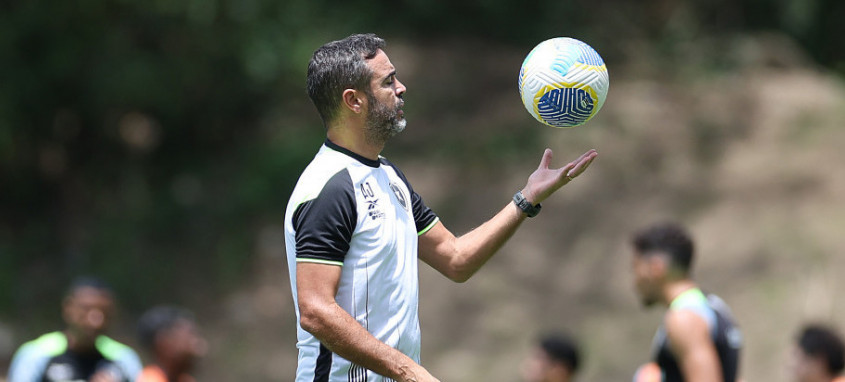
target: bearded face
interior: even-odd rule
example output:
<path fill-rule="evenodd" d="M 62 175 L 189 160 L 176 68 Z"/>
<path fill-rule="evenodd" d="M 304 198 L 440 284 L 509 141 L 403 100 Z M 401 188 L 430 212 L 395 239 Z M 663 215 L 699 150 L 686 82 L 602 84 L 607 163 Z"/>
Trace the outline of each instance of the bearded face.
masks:
<path fill-rule="evenodd" d="M 372 95 L 367 95 L 369 106 L 366 123 L 366 138 L 369 143 L 379 145 L 383 144 L 390 138 L 403 131 L 406 126 L 407 122 L 404 118 L 403 113 L 401 109 L 405 102 L 400 98 L 395 105 L 391 105 L 381 102 Z"/>

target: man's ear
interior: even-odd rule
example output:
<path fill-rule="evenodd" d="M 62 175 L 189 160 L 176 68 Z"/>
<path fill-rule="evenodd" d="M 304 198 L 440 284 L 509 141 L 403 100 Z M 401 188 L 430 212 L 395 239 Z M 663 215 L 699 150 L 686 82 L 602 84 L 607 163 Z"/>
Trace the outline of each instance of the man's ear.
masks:
<path fill-rule="evenodd" d="M 362 97 L 363 93 L 358 91 L 354 89 L 345 89 L 342 95 L 343 105 L 354 113 L 359 114 L 364 111 L 364 106 L 366 99 Z"/>

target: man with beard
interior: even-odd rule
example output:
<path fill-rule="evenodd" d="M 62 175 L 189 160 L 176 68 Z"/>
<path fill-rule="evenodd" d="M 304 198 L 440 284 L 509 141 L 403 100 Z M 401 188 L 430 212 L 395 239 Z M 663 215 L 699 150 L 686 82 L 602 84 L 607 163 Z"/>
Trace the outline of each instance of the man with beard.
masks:
<path fill-rule="evenodd" d="M 545 151 L 538 169 L 531 174 L 525 187 L 496 216 L 464 235 L 456 238 L 426 205 L 397 167 L 379 155 L 390 137 L 402 131 L 406 124 L 402 109 L 405 86 L 397 79 L 396 70 L 383 50 L 385 42 L 373 34 L 353 36 L 325 44 L 314 53 L 308 67 L 307 81 L 308 93 L 318 110 L 326 128 L 327 138 L 315 157 L 303 172 L 290 198 L 285 215 L 285 237 L 292 292 L 296 307 L 299 356 L 296 381 L 437 381 L 420 363 L 420 333 L 418 317 L 418 259 L 423 261 L 453 281 L 465 282 L 503 245 L 525 219 L 538 213 L 541 201 L 585 171 L 597 154 L 592 149 L 560 169 L 548 168 L 552 158 L 551 149 Z"/>
<path fill-rule="evenodd" d="M 721 299 L 713 295 L 706 296 L 689 276 L 694 252 L 693 242 L 684 229 L 677 225 L 669 223 L 652 226 L 636 234 L 632 243 L 634 251 L 632 266 L 636 290 L 645 306 L 659 304 L 669 307 L 653 342 L 653 361 L 640 369 L 635 376 L 634 382 L 714 382 L 718 381 L 733 382 L 737 380 L 739 356 L 742 338 L 728 307 Z"/>

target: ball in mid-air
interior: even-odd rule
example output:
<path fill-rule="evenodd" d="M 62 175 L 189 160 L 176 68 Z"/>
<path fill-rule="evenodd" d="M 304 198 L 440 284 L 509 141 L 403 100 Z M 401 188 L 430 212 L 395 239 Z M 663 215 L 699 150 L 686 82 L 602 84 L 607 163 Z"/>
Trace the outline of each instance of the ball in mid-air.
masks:
<path fill-rule="evenodd" d="M 575 127 L 585 123 L 597 113 L 605 101 L 609 86 L 609 78 L 606 66 L 602 58 L 592 47 L 576 39 L 565 37 L 558 37 L 541 42 L 527 55 L 521 67 L 518 82 L 519 90 L 524 106 L 535 119 L 549 126 L 561 128 Z"/>

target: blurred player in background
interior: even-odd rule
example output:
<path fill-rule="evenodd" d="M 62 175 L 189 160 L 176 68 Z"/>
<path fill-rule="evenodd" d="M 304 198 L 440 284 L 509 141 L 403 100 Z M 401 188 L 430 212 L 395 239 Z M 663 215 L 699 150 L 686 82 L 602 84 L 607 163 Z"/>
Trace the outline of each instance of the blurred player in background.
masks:
<path fill-rule="evenodd" d="M 845 382 L 845 377 L 842 377 L 842 372 L 845 367 L 845 347 L 839 334 L 831 328 L 823 325 L 807 325 L 801 331 L 798 336 L 791 363 L 793 378 L 794 382 Z"/>
<path fill-rule="evenodd" d="M 141 361 L 132 349 L 106 336 L 114 308 L 113 294 L 109 287 L 101 281 L 93 278 L 80 278 L 73 283 L 63 301 L 63 317 L 67 327 L 63 330 L 46 334 L 21 346 L 15 355 L 10 366 L 8 382 L 41 382 L 64 381 L 116 382 L 132 382 L 141 370 Z"/>
<path fill-rule="evenodd" d="M 570 337 L 560 334 L 549 334 L 540 338 L 528 356 L 523 362 L 521 368 L 523 382 L 572 382 L 579 367 L 580 358 L 577 344 Z"/>
<path fill-rule="evenodd" d="M 741 335 L 726 304 L 716 296 L 706 296 L 691 278 L 690 273 L 695 248 L 690 237 L 682 227 L 674 224 L 662 224 L 650 227 L 636 234 L 632 243 L 634 251 L 632 266 L 636 290 L 645 306 L 662 305 L 668 308 L 661 325 L 656 334 L 653 346 L 653 361 L 640 369 L 635 376 L 635 382 L 663 381 L 668 382 L 733 382 L 738 380 L 739 355 L 742 341 Z"/>
<path fill-rule="evenodd" d="M 145 367 L 137 382 L 196 382 L 191 375 L 197 360 L 205 354 L 207 347 L 207 342 L 200 336 L 192 313 L 182 308 L 167 306 L 157 306 L 144 313 L 138 324 L 139 341 L 152 356 L 155 362 Z"/>
<path fill-rule="evenodd" d="M 326 127 L 326 140 L 300 177 L 289 201 L 285 216 L 285 238 L 292 293 L 296 309 L 299 359 L 296 381 L 412 381 L 437 381 L 420 363 L 420 331 L 418 315 L 418 266 L 420 259 L 453 281 L 465 282 L 508 240 L 526 218 L 538 214 L 541 202 L 586 170 L 597 154 L 593 149 L 561 168 L 549 168 L 553 152 L 545 150 L 538 168 L 528 178 L 526 185 L 495 216 L 464 235 L 456 237 L 424 203 L 398 168 L 380 155 L 389 139 L 407 126 L 403 111 L 405 87 L 397 78 L 397 71 L 383 50 L 385 42 L 374 34 L 353 36 L 325 44 L 316 51 L 308 65 L 307 89 Z"/>

